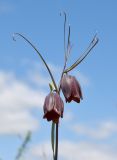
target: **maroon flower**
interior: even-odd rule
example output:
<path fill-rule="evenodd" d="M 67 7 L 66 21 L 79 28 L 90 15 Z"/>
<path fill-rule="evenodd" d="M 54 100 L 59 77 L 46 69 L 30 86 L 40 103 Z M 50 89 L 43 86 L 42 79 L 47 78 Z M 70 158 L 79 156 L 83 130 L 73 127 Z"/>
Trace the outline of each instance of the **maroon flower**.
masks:
<path fill-rule="evenodd" d="M 52 92 L 47 95 L 49 96 L 46 96 L 43 108 L 44 108 L 44 114 L 43 118 L 45 118 L 49 121 L 51 121 L 51 120 L 55 122 L 56 124 L 59 120 L 59 116 L 60 117 L 62 118 L 63 116 L 64 104 L 61 98 L 58 93 Z"/>
<path fill-rule="evenodd" d="M 71 76 L 67 74 L 64 74 L 61 81 L 61 88 L 66 100 L 66 102 L 71 102 L 73 100 L 77 102 L 78 103 L 80 103 L 80 99 L 83 99 L 81 88 L 79 83 L 74 76 Z"/>

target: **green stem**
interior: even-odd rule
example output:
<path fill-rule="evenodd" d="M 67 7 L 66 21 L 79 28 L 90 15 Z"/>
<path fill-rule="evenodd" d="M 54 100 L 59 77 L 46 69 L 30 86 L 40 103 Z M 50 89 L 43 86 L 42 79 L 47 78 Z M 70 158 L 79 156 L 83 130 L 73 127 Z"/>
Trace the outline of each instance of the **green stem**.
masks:
<path fill-rule="evenodd" d="M 95 36 L 97 35 L 95 35 L 89 46 L 86 50 L 78 59 L 74 64 L 65 70 L 64 69 L 64 73 L 66 73 L 72 70 L 83 61 L 90 52 L 95 46 L 98 42 L 100 40 Z"/>
<path fill-rule="evenodd" d="M 69 26 L 68 37 L 67 48 L 66 59 L 70 58 L 69 57 L 71 48 L 70 39 L 70 31 L 71 33 L 70 24 Z M 68 60 L 66 60 L 66 61 L 67 61 Z"/>
<path fill-rule="evenodd" d="M 64 51 L 66 54 L 66 13 L 64 12 L 63 11 L 64 15 L 64 19 L 65 17 L 64 22 Z"/>
<path fill-rule="evenodd" d="M 26 42 L 32 46 L 32 47 L 37 53 L 43 62 L 47 69 L 51 78 L 55 88 L 58 93 L 58 89 L 53 76 L 51 71 L 50 70 L 49 66 L 47 64 L 41 54 L 33 44 L 25 37 L 21 34 L 19 33 L 14 33 L 14 35 L 17 35 L 23 38 Z M 14 40 L 14 37 L 13 38 Z"/>
<path fill-rule="evenodd" d="M 66 52 L 67 52 L 66 49 L 66 23 L 67 19 L 66 12 L 64 11 L 60 13 L 61 16 L 63 12 L 64 18 L 64 50 L 65 58 L 66 60 L 66 55 L 67 57 Z"/>
<path fill-rule="evenodd" d="M 55 124 L 56 123 L 52 122 L 51 133 L 51 142 L 53 154 L 53 160 L 54 160 L 54 156 L 55 144 L 55 140 L 54 142 L 55 138 Z"/>
<path fill-rule="evenodd" d="M 57 160 L 58 158 L 58 123 L 56 123 L 56 141 L 55 152 L 55 156 L 54 160 Z"/>
<path fill-rule="evenodd" d="M 68 56 L 68 51 L 70 43 L 70 27 L 69 25 L 68 39 L 67 47 L 66 46 L 66 23 L 67 17 L 65 12 L 63 12 L 64 16 L 64 56 L 65 54 L 64 63 L 63 70 L 62 71 L 59 85 L 58 90 L 59 95 L 60 94 L 61 86 L 60 87 L 61 81 L 64 73 L 64 69 L 65 70 L 68 58 L 69 54 Z M 66 47 L 67 49 L 66 51 Z"/>
<path fill-rule="evenodd" d="M 60 94 L 61 86 L 61 81 L 64 74 L 64 71 L 66 67 L 66 60 L 65 62 L 61 76 L 61 77 L 58 89 L 58 93 Z"/>

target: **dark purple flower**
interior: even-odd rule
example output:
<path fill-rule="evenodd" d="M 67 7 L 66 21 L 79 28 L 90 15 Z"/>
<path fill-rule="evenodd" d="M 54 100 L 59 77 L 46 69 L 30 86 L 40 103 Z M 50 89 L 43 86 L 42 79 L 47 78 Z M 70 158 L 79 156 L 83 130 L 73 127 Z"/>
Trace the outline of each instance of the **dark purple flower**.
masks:
<path fill-rule="evenodd" d="M 77 102 L 78 103 L 80 103 L 80 99 L 83 99 L 81 88 L 79 83 L 74 76 L 71 76 L 67 74 L 64 74 L 61 81 L 61 88 L 63 93 L 66 100 L 66 102 L 71 102 L 73 100 Z"/>
<path fill-rule="evenodd" d="M 45 118 L 49 121 L 51 121 L 51 120 L 55 122 L 56 124 L 59 120 L 59 117 L 63 118 L 61 117 L 63 117 L 64 105 L 64 104 L 59 94 L 55 92 L 52 92 L 50 93 L 46 96 L 43 108 L 44 108 L 44 114 L 43 118 Z"/>

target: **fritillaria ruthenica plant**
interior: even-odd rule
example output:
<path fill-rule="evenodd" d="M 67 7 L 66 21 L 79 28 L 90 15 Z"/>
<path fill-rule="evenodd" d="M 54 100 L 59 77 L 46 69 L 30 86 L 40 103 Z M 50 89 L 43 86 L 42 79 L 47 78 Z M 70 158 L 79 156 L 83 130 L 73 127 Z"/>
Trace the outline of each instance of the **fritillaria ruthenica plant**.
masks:
<path fill-rule="evenodd" d="M 45 66 L 51 78 L 52 82 L 49 83 L 50 88 L 50 92 L 45 98 L 44 104 L 43 106 L 44 114 L 43 118 L 46 119 L 48 120 L 46 121 L 52 121 L 51 136 L 51 142 L 53 154 L 53 160 L 57 160 L 58 158 L 58 125 L 60 121 L 60 117 L 63 118 L 64 107 L 64 103 L 61 97 L 60 96 L 61 91 L 62 91 L 65 98 L 66 102 L 70 103 L 72 101 L 76 101 L 74 102 L 80 103 L 80 99 L 81 101 L 83 98 L 81 87 L 78 81 L 75 77 L 75 76 L 70 75 L 67 73 L 71 71 L 75 68 L 82 62 L 99 41 L 97 35 L 98 34 L 95 34 L 87 49 L 85 51 L 70 67 L 67 67 L 67 63 L 69 56 L 71 52 L 72 46 L 70 40 L 70 35 L 71 31 L 70 30 L 70 25 L 68 29 L 67 44 L 66 41 L 66 14 L 67 13 L 63 12 L 64 18 L 64 63 L 62 73 L 61 71 L 60 81 L 58 85 L 56 83 L 52 73 L 48 65 L 44 59 L 42 55 L 34 45 L 25 37 L 22 34 L 18 33 L 14 33 L 13 39 L 15 40 L 15 35 L 17 35 L 23 38 L 26 42 L 32 46 L 32 47 L 37 53 L 41 59 Z"/>

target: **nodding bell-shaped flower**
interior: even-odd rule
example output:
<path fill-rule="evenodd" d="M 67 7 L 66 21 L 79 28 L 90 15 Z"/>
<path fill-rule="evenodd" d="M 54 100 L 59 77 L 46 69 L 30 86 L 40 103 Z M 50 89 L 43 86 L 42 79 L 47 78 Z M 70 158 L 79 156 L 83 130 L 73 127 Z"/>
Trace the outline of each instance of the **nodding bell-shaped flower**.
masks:
<path fill-rule="evenodd" d="M 68 75 L 69 74 L 64 74 L 61 80 L 61 88 L 63 93 L 66 100 L 66 102 L 71 102 L 72 100 L 78 103 L 80 103 L 80 99 L 83 99 L 81 88 L 79 83 L 74 76 Z"/>
<path fill-rule="evenodd" d="M 43 108 L 44 110 L 44 114 L 43 118 L 45 118 L 48 120 L 46 121 L 51 121 L 51 120 L 56 123 L 60 122 L 59 121 L 59 117 L 63 118 L 61 117 L 63 117 L 64 105 L 63 101 L 58 93 L 54 92 L 51 92 L 46 96 Z"/>

